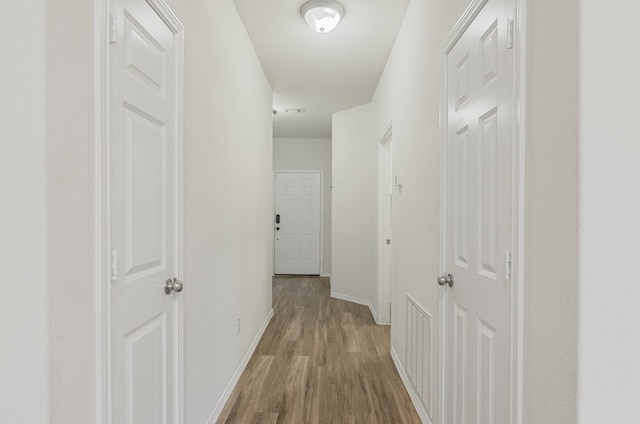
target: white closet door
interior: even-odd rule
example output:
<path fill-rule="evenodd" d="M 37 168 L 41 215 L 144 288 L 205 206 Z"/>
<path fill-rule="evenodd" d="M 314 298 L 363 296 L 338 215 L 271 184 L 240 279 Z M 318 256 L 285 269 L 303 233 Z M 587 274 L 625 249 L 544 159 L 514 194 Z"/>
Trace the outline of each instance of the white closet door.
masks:
<path fill-rule="evenodd" d="M 505 258 L 511 250 L 512 230 L 512 156 L 513 148 L 512 119 L 513 51 L 507 47 L 508 21 L 512 16 L 511 2 L 504 0 L 489 0 L 449 53 L 447 59 L 448 98 L 447 183 L 446 191 L 447 209 L 446 270 L 453 276 L 453 287 L 448 288 L 446 360 L 449 364 L 446 371 L 447 395 L 447 424 L 509 424 L 510 391 L 511 285 L 505 269 Z"/>

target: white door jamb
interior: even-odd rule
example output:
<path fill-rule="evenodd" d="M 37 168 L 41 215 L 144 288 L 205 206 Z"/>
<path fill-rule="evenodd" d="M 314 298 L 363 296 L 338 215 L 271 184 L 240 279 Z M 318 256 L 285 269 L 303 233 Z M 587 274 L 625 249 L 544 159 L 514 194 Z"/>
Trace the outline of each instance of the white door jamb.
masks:
<path fill-rule="evenodd" d="M 378 149 L 379 153 L 378 166 L 379 171 L 378 174 L 378 300 L 377 304 L 378 312 L 377 316 L 379 325 L 388 325 L 391 321 L 391 317 L 386 304 L 389 300 L 387 295 L 389 289 L 384 277 L 384 247 L 383 243 L 385 230 L 384 213 L 384 193 L 383 184 L 386 184 L 383 180 L 385 174 L 382 168 L 384 165 L 383 154 L 384 156 L 383 146 L 393 135 L 393 120 L 387 126 L 378 140 Z M 390 165 L 391 169 L 393 169 L 393 164 Z"/>

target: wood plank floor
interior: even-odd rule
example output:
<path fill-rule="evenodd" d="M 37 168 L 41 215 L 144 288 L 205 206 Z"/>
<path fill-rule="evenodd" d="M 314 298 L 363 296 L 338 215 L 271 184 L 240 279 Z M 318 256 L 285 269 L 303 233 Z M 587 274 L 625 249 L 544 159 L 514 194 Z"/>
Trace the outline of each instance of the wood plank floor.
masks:
<path fill-rule="evenodd" d="M 286 423 L 299 424 L 350 424 L 421 423 L 390 356 L 389 327 L 376 325 L 367 307 L 331 298 L 328 278 L 314 277 L 276 277 L 273 282 L 274 316 L 229 400 L 225 406 L 217 423 L 266 424 Z"/>

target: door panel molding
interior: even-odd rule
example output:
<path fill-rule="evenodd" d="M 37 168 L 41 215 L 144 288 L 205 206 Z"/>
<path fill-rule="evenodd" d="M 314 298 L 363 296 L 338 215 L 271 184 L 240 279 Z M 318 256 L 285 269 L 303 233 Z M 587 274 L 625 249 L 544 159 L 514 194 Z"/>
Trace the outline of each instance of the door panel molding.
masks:
<path fill-rule="evenodd" d="M 513 11 L 513 64 L 512 115 L 513 119 L 512 132 L 513 139 L 512 166 L 512 238 L 513 254 L 510 313 L 511 317 L 510 392 L 510 424 L 523 424 L 523 406 L 524 304 L 524 278 L 525 262 L 524 251 L 525 193 L 526 73 L 527 0 L 511 0 Z M 468 7 L 454 26 L 443 43 L 441 49 L 443 76 L 443 87 L 440 109 L 441 156 L 440 161 L 440 232 L 439 236 L 440 256 L 439 268 L 442 275 L 446 272 L 447 230 L 446 216 L 448 212 L 446 197 L 449 171 L 448 166 L 449 153 L 447 140 L 449 136 L 448 121 L 448 54 L 484 7 L 490 0 L 474 0 Z M 443 306 L 440 310 L 440 325 L 439 380 L 443 386 L 446 382 L 446 342 L 445 337 L 448 296 L 448 290 L 445 290 Z M 440 400 L 438 422 L 446 422 L 446 390 L 442 390 L 443 395 Z"/>
<path fill-rule="evenodd" d="M 110 61 L 109 57 L 111 0 L 94 0 L 94 35 L 95 59 L 94 66 L 95 96 L 94 113 L 96 125 L 94 166 L 95 170 L 95 258 L 96 358 L 96 410 L 95 419 L 97 423 L 111 424 L 111 346 L 110 257 L 111 247 L 109 242 L 110 226 L 110 152 L 109 148 L 110 126 Z M 145 0 L 173 33 L 173 45 L 175 56 L 173 87 L 175 95 L 174 126 L 174 136 L 176 143 L 176 149 L 174 153 L 174 179 L 173 184 L 175 196 L 174 209 L 175 239 L 173 257 L 176 258 L 175 269 L 176 278 L 183 280 L 184 221 L 183 214 L 184 193 L 183 188 L 183 108 L 184 48 L 184 26 L 163 0 Z M 176 369 L 175 379 L 177 386 L 175 404 L 176 404 L 175 417 L 169 417 L 169 421 L 182 424 L 184 420 L 183 377 L 184 362 L 183 353 L 184 340 L 183 327 L 183 296 L 176 296 L 172 319 L 175 323 L 174 341 Z"/>

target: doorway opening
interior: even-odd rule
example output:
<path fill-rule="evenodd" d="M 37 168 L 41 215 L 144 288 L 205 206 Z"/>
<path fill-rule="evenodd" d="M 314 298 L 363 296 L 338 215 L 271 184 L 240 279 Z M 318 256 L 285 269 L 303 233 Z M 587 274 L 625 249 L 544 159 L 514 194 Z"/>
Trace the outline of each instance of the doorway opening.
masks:
<path fill-rule="evenodd" d="M 392 232 L 393 188 L 393 179 L 394 175 L 393 166 L 393 156 L 392 127 L 390 126 L 380 140 L 380 161 L 379 184 L 379 218 L 380 224 L 379 235 L 379 250 L 380 254 L 379 273 L 379 319 L 381 324 L 391 324 L 392 280 L 392 259 L 393 255 Z"/>

